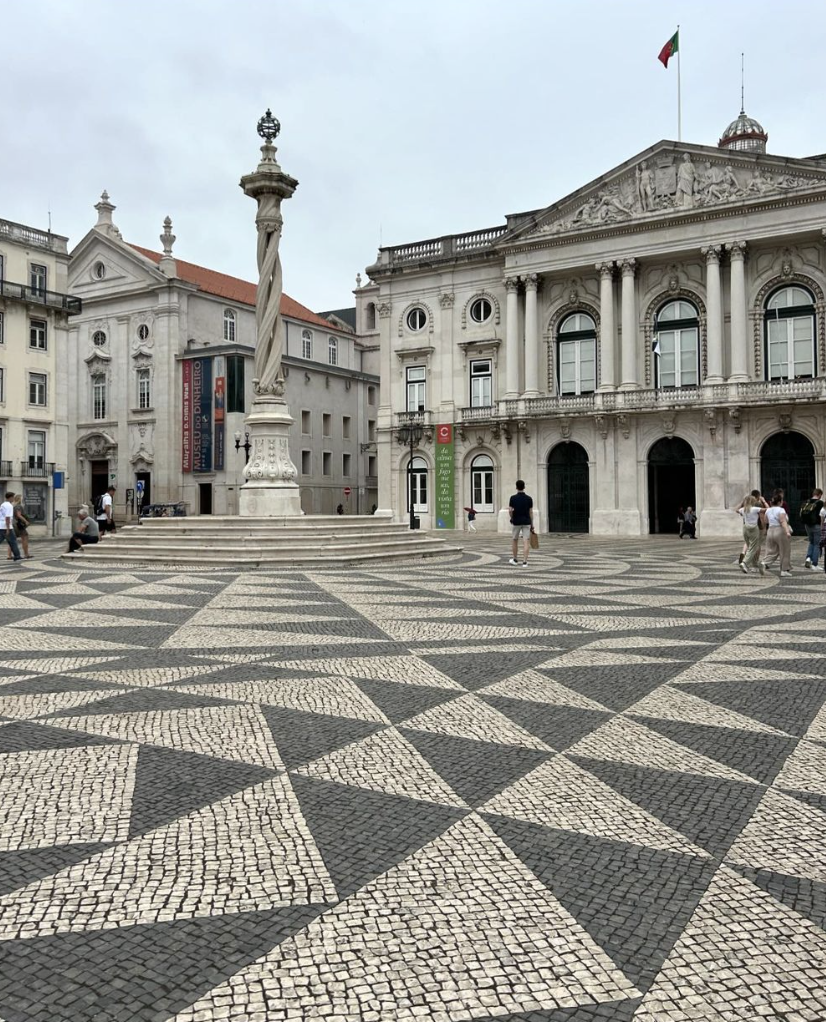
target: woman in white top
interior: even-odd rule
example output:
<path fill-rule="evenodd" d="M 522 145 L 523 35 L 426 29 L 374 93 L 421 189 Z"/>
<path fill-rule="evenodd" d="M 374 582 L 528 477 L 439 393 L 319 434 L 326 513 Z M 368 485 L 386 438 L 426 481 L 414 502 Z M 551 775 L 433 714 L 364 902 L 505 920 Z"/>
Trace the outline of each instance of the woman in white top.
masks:
<path fill-rule="evenodd" d="M 782 506 L 782 495 L 776 494 L 772 498 L 770 507 L 762 512 L 768 528 L 766 543 L 766 553 L 764 559 L 759 566 L 761 575 L 765 574 L 767 567 L 779 559 L 781 576 L 791 576 L 791 537 L 792 533 L 786 513 Z"/>
<path fill-rule="evenodd" d="M 750 493 L 744 500 L 739 511 L 743 519 L 743 536 L 747 551 L 739 565 L 744 574 L 757 570 L 761 545 L 760 516 L 763 510 L 763 502 Z"/>

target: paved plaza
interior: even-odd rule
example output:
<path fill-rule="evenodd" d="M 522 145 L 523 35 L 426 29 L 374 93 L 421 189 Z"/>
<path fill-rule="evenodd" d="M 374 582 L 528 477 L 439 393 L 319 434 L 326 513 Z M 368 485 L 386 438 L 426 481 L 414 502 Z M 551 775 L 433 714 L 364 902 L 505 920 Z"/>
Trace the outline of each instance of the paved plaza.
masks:
<path fill-rule="evenodd" d="M 650 538 L 616 543 L 546 536 L 527 569 L 506 564 L 508 538 L 467 537 L 459 562 L 363 571 L 139 572 L 38 560 L 0 572 L 0 1022 L 414 1022 L 615 1022 L 824 1022 L 826 1011 L 826 576 L 800 569 L 804 546 L 795 541 L 793 578 L 743 576 L 733 563 L 739 544 Z"/>

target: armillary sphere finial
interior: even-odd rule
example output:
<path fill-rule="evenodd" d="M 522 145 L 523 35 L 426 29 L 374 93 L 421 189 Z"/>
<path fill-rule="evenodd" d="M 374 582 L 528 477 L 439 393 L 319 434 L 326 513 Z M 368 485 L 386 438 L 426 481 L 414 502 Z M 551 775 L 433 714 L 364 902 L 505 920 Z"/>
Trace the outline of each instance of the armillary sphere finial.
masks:
<path fill-rule="evenodd" d="M 272 114 L 268 107 L 264 116 L 259 119 L 257 126 L 257 133 L 270 145 L 280 132 L 280 123 Z"/>

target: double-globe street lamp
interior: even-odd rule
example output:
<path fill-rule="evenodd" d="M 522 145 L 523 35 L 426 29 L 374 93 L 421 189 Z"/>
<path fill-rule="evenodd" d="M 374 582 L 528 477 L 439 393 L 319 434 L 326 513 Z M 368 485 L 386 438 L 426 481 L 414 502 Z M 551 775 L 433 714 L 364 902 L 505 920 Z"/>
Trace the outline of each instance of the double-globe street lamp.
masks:
<path fill-rule="evenodd" d="M 414 499 L 413 486 L 413 462 L 414 452 L 422 439 L 423 428 L 421 423 L 412 422 L 400 426 L 398 430 L 398 437 L 401 444 L 409 447 L 409 457 L 407 471 L 407 483 L 409 518 L 409 527 L 412 531 L 415 527 Z"/>
<path fill-rule="evenodd" d="M 242 448 L 245 452 L 245 464 L 248 464 L 250 452 L 252 446 L 250 442 L 250 433 L 247 431 L 244 432 L 244 443 L 241 445 L 241 438 L 242 434 L 240 430 L 239 430 L 234 433 L 235 446 L 235 450 L 238 451 Z"/>

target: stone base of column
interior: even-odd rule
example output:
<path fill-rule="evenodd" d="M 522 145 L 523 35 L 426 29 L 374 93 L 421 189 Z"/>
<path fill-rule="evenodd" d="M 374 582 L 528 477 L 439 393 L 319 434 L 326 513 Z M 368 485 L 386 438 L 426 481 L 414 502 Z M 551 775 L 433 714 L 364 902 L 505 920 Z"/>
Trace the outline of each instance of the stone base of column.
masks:
<path fill-rule="evenodd" d="M 737 383 L 748 382 L 749 378 L 747 374 L 733 374 L 727 378 L 727 383 Z"/>
<path fill-rule="evenodd" d="M 531 390 L 529 391 L 525 391 L 521 396 L 521 398 L 526 399 L 532 399 L 537 398 L 541 395 L 538 390 Z"/>
<path fill-rule="evenodd" d="M 638 536 L 642 534 L 641 523 L 641 518 L 638 510 L 634 509 L 625 510 L 617 509 L 610 509 L 600 510 L 592 511 L 591 520 L 591 531 L 593 535 L 604 536 Z"/>
<path fill-rule="evenodd" d="M 725 378 L 722 376 L 708 376 L 704 381 L 704 385 L 715 385 L 722 384 L 726 382 Z"/>
<path fill-rule="evenodd" d="M 291 460 L 289 452 L 289 435 L 293 420 L 283 400 L 270 395 L 262 395 L 255 398 L 245 425 L 250 434 L 251 451 L 249 461 L 244 470 L 245 482 L 239 490 L 239 516 L 244 517 L 277 517 L 301 515 L 300 492 L 296 481 L 297 471 Z"/>
<path fill-rule="evenodd" d="M 723 538 L 742 539 L 743 527 L 743 518 L 734 511 L 722 509 L 701 510 L 698 521 L 698 535 L 702 538 Z"/>
<path fill-rule="evenodd" d="M 623 382 L 619 384 L 618 390 L 622 391 L 626 391 L 639 389 L 639 385 L 635 380 L 630 382 Z"/>

